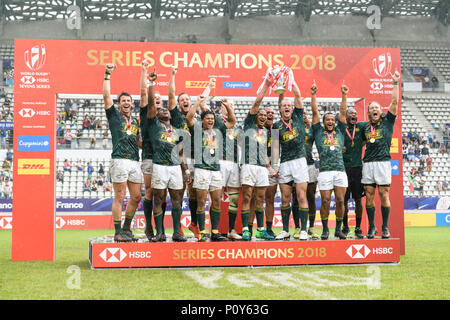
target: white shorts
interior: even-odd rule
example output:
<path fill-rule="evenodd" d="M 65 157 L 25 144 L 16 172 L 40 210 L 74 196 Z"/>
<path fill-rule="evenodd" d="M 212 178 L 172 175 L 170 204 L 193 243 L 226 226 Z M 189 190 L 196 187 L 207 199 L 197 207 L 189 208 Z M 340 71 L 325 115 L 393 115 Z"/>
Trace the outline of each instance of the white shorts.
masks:
<path fill-rule="evenodd" d="M 324 172 L 320 172 L 318 175 L 318 189 L 321 190 L 333 190 L 335 186 L 336 187 L 348 187 L 348 182 L 347 175 L 345 171 L 326 171 Z"/>
<path fill-rule="evenodd" d="M 308 171 L 309 179 L 309 183 L 317 183 L 318 179 L 319 170 L 316 168 L 314 164 L 312 165 L 308 165 Z"/>
<path fill-rule="evenodd" d="M 152 175 L 153 164 L 152 159 L 144 159 L 146 160 L 142 160 L 141 167 L 141 169 L 144 175 Z"/>
<path fill-rule="evenodd" d="M 269 176 L 268 178 L 269 173 L 267 168 L 260 166 L 248 164 L 244 164 L 241 169 L 241 185 L 247 185 L 255 187 L 265 187 L 269 186 Z"/>
<path fill-rule="evenodd" d="M 194 165 L 194 160 L 191 158 L 186 158 L 186 163 L 187 167 L 191 174 L 193 174 L 195 170 Z"/>
<path fill-rule="evenodd" d="M 391 185 L 391 161 L 381 161 L 379 162 L 368 162 L 363 164 L 362 173 L 362 177 L 361 184 Z"/>
<path fill-rule="evenodd" d="M 269 186 L 277 186 L 279 184 L 278 181 L 279 178 L 277 177 L 269 177 Z"/>
<path fill-rule="evenodd" d="M 114 183 L 122 183 L 128 181 L 135 183 L 143 183 L 143 175 L 138 161 L 131 160 L 127 159 L 111 159 L 110 168 L 111 181 Z"/>
<path fill-rule="evenodd" d="M 229 161 L 222 161 L 224 160 L 220 161 L 220 170 L 222 174 L 223 186 L 226 187 L 237 188 L 241 187 L 240 180 L 240 172 L 239 165 L 236 163 Z"/>
<path fill-rule="evenodd" d="M 214 191 L 223 188 L 222 175 L 220 171 L 206 170 L 207 169 L 196 168 L 194 172 L 193 185 L 194 189 Z"/>
<path fill-rule="evenodd" d="M 183 189 L 183 180 L 181 167 L 179 165 L 169 166 L 153 164 L 153 171 L 152 176 L 151 187 L 155 189 L 167 189 L 179 190 Z"/>
<path fill-rule="evenodd" d="M 309 182 L 308 172 L 308 168 L 306 158 L 302 156 L 302 158 L 292 160 L 284 162 L 280 164 L 279 173 L 279 178 L 278 180 L 280 184 L 288 183 L 292 181 L 297 184 L 298 183 Z"/>

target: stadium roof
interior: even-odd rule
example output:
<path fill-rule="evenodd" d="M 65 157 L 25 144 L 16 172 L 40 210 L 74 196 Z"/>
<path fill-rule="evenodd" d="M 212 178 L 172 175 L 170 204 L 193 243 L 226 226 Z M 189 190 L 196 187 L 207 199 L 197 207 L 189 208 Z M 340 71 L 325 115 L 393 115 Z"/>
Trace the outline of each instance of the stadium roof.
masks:
<path fill-rule="evenodd" d="M 88 0 L 52 0 L 42 1 L 0 0 L 0 16 L 8 21 L 32 21 L 62 19 L 67 19 L 71 13 L 66 9 L 75 3 L 81 10 L 81 17 L 88 20 L 145 19 L 151 19 L 157 17 L 163 19 L 184 19 L 217 16 L 228 16 L 229 18 L 271 15 L 292 15 L 303 16 L 307 22 L 312 15 L 366 15 L 367 7 L 374 4 L 380 6 L 383 17 L 390 16 L 416 16 L 435 17 L 445 25 L 449 22 L 450 1 L 446 0 L 306 0 L 299 1 L 283 0 L 195 0 L 191 1 L 175 0 L 116 0 L 110 1 Z"/>

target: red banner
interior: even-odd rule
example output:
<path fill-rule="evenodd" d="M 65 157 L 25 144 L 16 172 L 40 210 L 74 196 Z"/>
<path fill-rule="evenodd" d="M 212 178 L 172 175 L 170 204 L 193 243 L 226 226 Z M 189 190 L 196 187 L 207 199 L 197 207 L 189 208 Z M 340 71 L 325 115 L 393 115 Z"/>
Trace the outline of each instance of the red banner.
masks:
<path fill-rule="evenodd" d="M 340 240 L 318 241 L 264 241 L 242 242 L 227 242 L 215 243 L 211 242 L 159 243 L 102 243 L 90 242 L 90 262 L 92 268 L 145 267 L 181 267 L 204 266 L 251 266 L 274 265 L 289 265 L 355 263 L 387 263 L 400 262 L 400 239 L 382 239 L 369 241 L 353 240 L 344 241 Z"/>
<path fill-rule="evenodd" d="M 101 94 L 105 63 L 114 63 L 118 66 L 111 78 L 112 94 L 118 94 L 123 91 L 138 95 L 141 60 L 147 59 L 158 74 L 156 88 L 162 95 L 166 95 L 171 65 L 177 65 L 179 69 L 176 78 L 177 93 L 186 92 L 193 96 L 200 94 L 210 78 L 215 77 L 217 81 L 211 95 L 233 97 L 254 97 L 267 69 L 278 64 L 290 66 L 304 97 L 309 97 L 309 88 L 314 79 L 319 89 L 317 96 L 321 98 L 339 98 L 342 81 L 350 88 L 348 98 L 378 101 L 383 106 L 388 107 L 393 84 L 388 73 L 400 68 L 400 50 L 389 48 L 362 48 L 279 46 L 158 43 L 21 39 L 15 39 L 14 169 L 13 212 L 14 221 L 12 253 L 13 260 L 53 260 L 55 255 L 55 173 L 56 95 L 61 94 Z M 399 176 L 393 176 L 391 188 L 391 199 L 403 199 L 401 152 L 401 124 L 399 111 L 394 133 L 392 156 L 399 164 Z M 404 254 L 403 213 L 403 201 L 392 201 L 390 225 L 392 237 L 401 238 L 401 249 Z M 46 192 L 29 192 L 44 186 Z M 360 120 L 364 120 L 362 111 L 360 109 Z M 377 212 L 377 224 L 381 221 Z"/>

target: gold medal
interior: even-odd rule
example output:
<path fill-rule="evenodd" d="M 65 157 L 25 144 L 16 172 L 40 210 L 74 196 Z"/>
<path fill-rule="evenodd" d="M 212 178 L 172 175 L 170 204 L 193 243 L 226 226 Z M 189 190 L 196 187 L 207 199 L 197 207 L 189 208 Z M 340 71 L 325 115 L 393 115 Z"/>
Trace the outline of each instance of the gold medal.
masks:
<path fill-rule="evenodd" d="M 335 147 L 334 146 L 330 146 L 330 150 L 333 151 L 335 150 Z"/>
<path fill-rule="evenodd" d="M 294 138 L 293 134 L 290 134 L 289 137 L 290 140 Z"/>
<path fill-rule="evenodd" d="M 371 138 L 370 141 L 370 143 L 375 143 L 375 138 Z"/>
<path fill-rule="evenodd" d="M 167 140 L 170 144 L 172 142 L 172 138 L 170 137 L 168 137 Z"/>
<path fill-rule="evenodd" d="M 351 146 L 354 147 L 354 143 L 353 141 Z"/>
<path fill-rule="evenodd" d="M 215 152 L 214 149 L 210 149 L 210 154 L 213 155 L 214 155 Z"/>
<path fill-rule="evenodd" d="M 131 135 L 132 134 L 131 130 L 128 130 L 126 131 L 127 135 Z"/>

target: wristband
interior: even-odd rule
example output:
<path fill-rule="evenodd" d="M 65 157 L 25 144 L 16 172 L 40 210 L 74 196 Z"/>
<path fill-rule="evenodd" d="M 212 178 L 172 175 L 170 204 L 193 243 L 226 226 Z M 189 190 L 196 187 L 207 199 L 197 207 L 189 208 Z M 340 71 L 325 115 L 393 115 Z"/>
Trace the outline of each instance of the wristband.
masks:
<path fill-rule="evenodd" d="M 155 81 L 149 81 L 149 86 L 154 86 L 155 85 Z"/>
<path fill-rule="evenodd" d="M 188 169 L 186 169 L 185 172 L 186 175 L 189 175 L 190 174 L 190 170 Z"/>
<path fill-rule="evenodd" d="M 398 81 L 394 81 L 393 84 L 394 85 L 398 85 Z"/>

